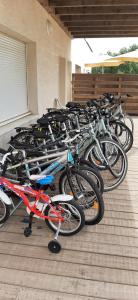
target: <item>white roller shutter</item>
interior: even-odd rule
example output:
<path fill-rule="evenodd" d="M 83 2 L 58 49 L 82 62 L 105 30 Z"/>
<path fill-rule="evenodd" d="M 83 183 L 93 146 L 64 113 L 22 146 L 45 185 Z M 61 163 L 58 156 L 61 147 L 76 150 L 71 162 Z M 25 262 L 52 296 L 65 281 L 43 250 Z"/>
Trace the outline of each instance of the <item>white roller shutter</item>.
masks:
<path fill-rule="evenodd" d="M 0 33 L 0 123 L 2 122 L 23 114 L 28 111 L 27 94 L 26 66 L 26 49 L 25 44 L 12 38 Z"/>

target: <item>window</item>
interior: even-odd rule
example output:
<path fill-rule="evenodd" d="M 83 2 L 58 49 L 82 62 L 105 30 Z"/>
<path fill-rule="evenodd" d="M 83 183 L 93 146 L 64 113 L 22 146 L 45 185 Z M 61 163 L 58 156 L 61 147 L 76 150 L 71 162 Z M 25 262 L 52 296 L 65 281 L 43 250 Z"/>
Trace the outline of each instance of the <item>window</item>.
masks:
<path fill-rule="evenodd" d="M 26 48 L 25 44 L 19 41 L 0 33 L 0 123 L 13 118 L 19 116 L 28 112 L 27 89 L 26 53 Z"/>

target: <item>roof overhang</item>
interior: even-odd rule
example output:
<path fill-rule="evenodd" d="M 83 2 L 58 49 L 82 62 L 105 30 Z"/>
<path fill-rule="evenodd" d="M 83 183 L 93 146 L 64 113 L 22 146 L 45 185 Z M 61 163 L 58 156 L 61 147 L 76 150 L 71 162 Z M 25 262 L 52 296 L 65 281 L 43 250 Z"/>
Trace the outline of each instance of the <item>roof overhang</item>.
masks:
<path fill-rule="evenodd" d="M 42 6 L 46 8 L 51 15 L 55 18 L 62 27 L 70 33 L 73 38 L 85 38 L 120 37 L 138 37 L 138 0 L 38 0 Z"/>

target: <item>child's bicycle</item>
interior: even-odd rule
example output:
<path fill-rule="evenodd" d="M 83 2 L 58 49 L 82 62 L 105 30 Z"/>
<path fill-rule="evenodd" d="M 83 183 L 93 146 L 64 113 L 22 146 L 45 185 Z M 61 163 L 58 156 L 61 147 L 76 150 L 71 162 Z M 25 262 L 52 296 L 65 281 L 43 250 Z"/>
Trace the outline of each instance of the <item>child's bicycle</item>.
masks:
<path fill-rule="evenodd" d="M 25 228 L 24 233 L 26 237 L 30 236 L 32 232 L 32 224 L 33 216 L 44 219 L 46 223 L 51 230 L 55 232 L 54 240 L 50 241 L 48 245 L 49 250 L 54 253 L 59 253 L 61 249 L 61 244 L 57 241 L 58 235 L 69 236 L 73 235 L 80 231 L 83 227 L 85 223 L 85 217 L 82 209 L 76 203 L 70 195 L 62 194 L 51 197 L 45 194 L 41 187 L 52 184 L 54 179 L 53 175 L 31 175 L 30 180 L 38 188 L 32 188 L 29 184 L 23 185 L 13 183 L 6 178 L 0 176 L 0 197 L 6 209 L 5 212 L 4 220 L 0 219 L 0 223 L 2 223 L 8 219 L 10 213 L 10 209 L 11 201 L 6 191 L 10 191 L 17 195 L 18 197 L 22 199 L 29 213 L 29 225 Z M 32 198 L 34 200 L 32 203 Z"/>

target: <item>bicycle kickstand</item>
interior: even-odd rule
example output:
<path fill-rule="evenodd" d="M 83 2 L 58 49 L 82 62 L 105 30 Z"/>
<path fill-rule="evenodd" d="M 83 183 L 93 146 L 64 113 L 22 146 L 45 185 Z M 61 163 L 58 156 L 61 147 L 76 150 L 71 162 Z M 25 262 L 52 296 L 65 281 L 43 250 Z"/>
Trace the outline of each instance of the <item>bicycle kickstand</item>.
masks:
<path fill-rule="evenodd" d="M 29 219 L 29 226 L 24 229 L 24 234 L 27 238 L 28 237 L 32 234 L 32 224 L 34 213 L 32 212 L 30 212 Z"/>

